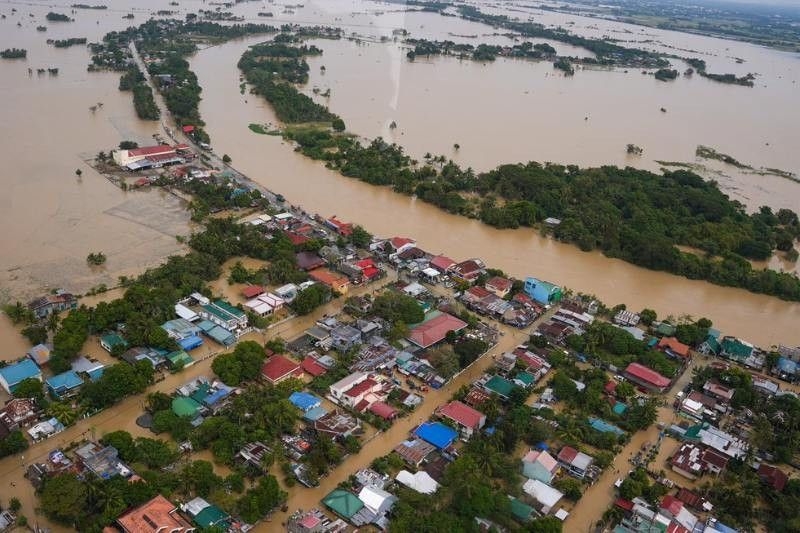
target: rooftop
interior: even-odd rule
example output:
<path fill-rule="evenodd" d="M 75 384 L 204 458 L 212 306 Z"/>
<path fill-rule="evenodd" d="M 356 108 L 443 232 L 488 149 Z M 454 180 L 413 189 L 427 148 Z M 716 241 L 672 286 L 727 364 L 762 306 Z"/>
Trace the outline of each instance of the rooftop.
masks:
<path fill-rule="evenodd" d="M 626 369 L 625 372 L 634 377 L 650 384 L 656 387 L 663 388 L 669 386 L 670 382 L 670 379 L 647 367 L 638 363 L 630 363 Z"/>
<path fill-rule="evenodd" d="M 438 411 L 441 416 L 448 418 L 467 428 L 476 429 L 480 428 L 485 421 L 485 415 L 469 406 L 459 401 L 453 401 L 441 407 Z"/>
<path fill-rule="evenodd" d="M 335 489 L 322 499 L 322 503 L 338 515 L 349 520 L 364 507 L 364 503 L 357 497 L 353 494 L 347 491 L 340 489 Z"/>
<path fill-rule="evenodd" d="M 455 440 L 458 436 L 457 432 L 451 428 L 439 422 L 427 422 L 420 425 L 414 432 L 415 435 L 435 446 L 440 449 L 448 448 Z"/>
<path fill-rule="evenodd" d="M 41 372 L 38 366 L 31 360 L 26 358 L 17 363 L 8 365 L 4 367 L 0 368 L 0 375 L 10 386 L 14 386 L 25 379 L 40 376 Z"/>
<path fill-rule="evenodd" d="M 162 496 L 158 495 L 150 501 L 118 518 L 117 521 L 127 533 L 153 533 L 167 531 L 178 533 L 190 529 L 191 525 L 184 520 L 175 512 L 176 508 L 172 503 Z"/>
<path fill-rule="evenodd" d="M 433 318 L 425 321 L 411 330 L 408 340 L 420 347 L 426 348 L 444 340 L 449 331 L 459 331 L 467 327 L 467 323 L 447 313 L 442 313 Z"/>
<path fill-rule="evenodd" d="M 269 380 L 275 382 L 293 373 L 295 373 L 300 369 L 300 365 L 293 361 L 279 354 L 276 354 L 269 358 L 264 364 L 261 371 L 264 376 Z"/>

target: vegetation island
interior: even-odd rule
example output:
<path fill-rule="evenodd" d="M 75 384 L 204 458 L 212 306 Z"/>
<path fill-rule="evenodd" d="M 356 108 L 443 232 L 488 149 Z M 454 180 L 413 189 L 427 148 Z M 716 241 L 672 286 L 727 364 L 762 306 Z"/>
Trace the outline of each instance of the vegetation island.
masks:
<path fill-rule="evenodd" d="M 596 249 L 639 266 L 772 295 L 789 300 L 800 300 L 800 280 L 793 274 L 753 268 L 750 261 L 764 261 L 777 251 L 790 252 L 800 234 L 800 221 L 795 213 L 785 208 L 776 213 L 766 206 L 754 214 L 746 214 L 743 204 L 729 199 L 715 184 L 683 169 L 658 175 L 648 171 L 608 166 L 585 170 L 575 166 L 535 163 L 501 165 L 495 170 L 477 175 L 472 169 L 463 169 L 445 158 L 427 155 L 422 162 L 411 159 L 400 146 L 377 139 L 365 145 L 343 132 L 344 122 L 325 107 L 299 92 L 294 85 L 307 80 L 308 66 L 302 56 L 321 53 L 316 47 L 292 47 L 285 44 L 266 43 L 249 48 L 238 64 L 255 93 L 262 94 L 274 107 L 279 119 L 289 124 L 283 135 L 297 144 L 297 150 L 344 175 L 420 198 L 452 213 L 478 219 L 497 228 L 542 227 L 556 238 L 576 245 L 586 251 Z M 546 218 L 560 221 L 552 228 L 543 224 Z M 329 122 L 330 128 L 303 124 Z"/>

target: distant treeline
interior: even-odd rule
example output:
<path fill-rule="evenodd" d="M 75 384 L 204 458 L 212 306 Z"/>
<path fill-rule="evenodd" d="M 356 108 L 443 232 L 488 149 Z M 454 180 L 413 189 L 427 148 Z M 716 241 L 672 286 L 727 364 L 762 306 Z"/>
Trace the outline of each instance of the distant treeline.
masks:
<path fill-rule="evenodd" d="M 84 9 L 103 10 L 107 9 L 107 5 L 98 5 L 78 4 L 72 4 L 71 7 L 75 9 Z"/>
<path fill-rule="evenodd" d="M 706 63 L 704 60 L 695 58 L 686 58 L 686 62 L 697 71 L 698 74 L 702 76 L 718 82 L 753 87 L 755 77 L 752 73 L 739 77 L 733 74 L 720 74 L 708 73 L 706 70 Z"/>
<path fill-rule="evenodd" d="M 53 22 L 70 22 L 74 20 L 68 16 L 64 14 L 52 12 L 48 12 L 46 15 L 46 20 Z"/>
<path fill-rule="evenodd" d="M 83 45 L 87 44 L 87 38 L 71 38 L 63 40 L 48 40 L 47 43 L 51 44 L 57 48 L 67 48 L 76 45 Z"/>
<path fill-rule="evenodd" d="M 14 48 L 11 48 L 0 51 L 0 58 L 7 59 L 11 59 L 26 58 L 27 54 L 27 50 L 25 49 Z"/>
<path fill-rule="evenodd" d="M 412 60 L 418 56 L 443 55 L 454 55 L 460 58 L 469 58 L 480 61 L 492 61 L 498 56 L 538 59 L 548 58 L 556 55 L 556 50 L 550 45 L 546 43 L 536 43 L 527 42 L 507 47 L 485 44 L 474 45 L 466 43 L 457 43 L 448 40 L 442 41 L 431 41 L 423 39 L 408 39 L 404 42 L 415 47 L 407 53 L 407 57 Z"/>

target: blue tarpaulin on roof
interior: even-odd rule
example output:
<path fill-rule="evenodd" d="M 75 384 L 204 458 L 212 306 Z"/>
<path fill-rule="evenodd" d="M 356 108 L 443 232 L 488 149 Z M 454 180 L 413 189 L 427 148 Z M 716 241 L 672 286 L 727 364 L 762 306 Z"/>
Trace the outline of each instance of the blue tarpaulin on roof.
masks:
<path fill-rule="evenodd" d="M 439 422 L 428 422 L 420 425 L 415 431 L 415 435 L 419 437 L 440 449 L 448 448 L 456 439 L 458 434 L 455 430 Z"/>
<path fill-rule="evenodd" d="M 321 405 L 321 400 L 315 396 L 311 394 L 303 392 L 294 392 L 289 396 L 289 401 L 298 408 L 305 412 L 313 408 Z"/>
<path fill-rule="evenodd" d="M 181 339 L 178 343 L 183 350 L 188 351 L 197 348 L 203 344 L 203 339 L 197 335 L 194 335 Z"/>

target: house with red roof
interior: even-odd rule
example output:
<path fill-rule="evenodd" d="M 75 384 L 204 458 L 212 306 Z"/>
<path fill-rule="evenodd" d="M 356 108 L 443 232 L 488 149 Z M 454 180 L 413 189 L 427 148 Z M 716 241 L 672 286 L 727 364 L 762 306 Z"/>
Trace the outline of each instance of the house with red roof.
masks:
<path fill-rule="evenodd" d="M 181 516 L 175 505 L 161 495 L 158 495 L 144 504 L 127 512 L 118 518 L 117 522 L 125 533 L 161 533 L 167 531 L 171 533 L 181 533 L 195 531 L 194 527 Z"/>
<path fill-rule="evenodd" d="M 285 234 L 294 247 L 300 246 L 306 243 L 311 240 L 310 237 L 291 231 L 284 231 Z"/>
<path fill-rule="evenodd" d="M 347 293 L 350 285 L 350 283 L 347 277 L 342 275 L 336 274 L 324 267 L 322 268 L 318 268 L 309 272 L 309 276 L 311 279 L 329 287 L 333 291 L 343 295 Z"/>
<path fill-rule="evenodd" d="M 680 342 L 676 337 L 662 337 L 657 344 L 658 349 L 671 357 L 678 359 L 687 359 L 691 357 L 690 348 L 689 346 Z"/>
<path fill-rule="evenodd" d="M 334 216 L 330 218 L 325 221 L 325 225 L 336 232 L 338 234 L 344 237 L 350 236 L 353 232 L 353 225 L 350 223 L 346 223 L 339 220 Z"/>
<path fill-rule="evenodd" d="M 671 380 L 655 371 L 645 366 L 638 363 L 630 363 L 624 372 L 626 377 L 632 381 L 652 391 L 661 392 L 665 392 L 671 384 Z"/>
<path fill-rule="evenodd" d="M 431 259 L 429 264 L 431 268 L 438 270 L 439 272 L 443 274 L 449 271 L 450 268 L 456 264 L 456 262 L 450 258 L 446 256 L 442 255 L 437 255 Z"/>
<path fill-rule="evenodd" d="M 788 476 L 781 470 L 773 466 L 761 463 L 757 470 L 757 474 L 760 480 L 777 491 L 782 491 L 788 481 Z"/>
<path fill-rule="evenodd" d="M 361 273 L 364 279 L 368 281 L 371 281 L 379 277 L 383 273 L 374 263 L 373 258 L 365 258 L 367 259 L 360 260 L 355 263 L 355 266 L 361 270 Z"/>
<path fill-rule="evenodd" d="M 366 409 L 372 403 L 378 399 L 376 398 L 368 399 L 371 394 L 378 392 L 382 389 L 382 385 L 373 379 L 368 377 L 344 392 L 340 398 L 341 405 L 355 409 L 360 412 Z"/>
<path fill-rule="evenodd" d="M 376 401 L 371 404 L 368 409 L 373 414 L 385 420 L 392 420 L 397 417 L 398 411 L 393 407 L 386 403 L 382 401 Z"/>
<path fill-rule="evenodd" d="M 327 369 L 320 364 L 315 358 L 309 355 L 305 357 L 301 363 L 301 367 L 303 371 L 307 373 L 313 377 L 318 377 L 327 373 Z"/>
<path fill-rule="evenodd" d="M 444 340 L 449 331 L 453 331 L 457 332 L 467 327 L 467 323 L 447 313 L 443 313 L 422 323 L 411 330 L 407 338 L 412 343 L 422 348 L 428 348 Z"/>
<path fill-rule="evenodd" d="M 392 252 L 399 253 L 403 251 L 408 248 L 416 246 L 416 241 L 413 239 L 405 237 L 393 237 L 387 241 L 390 247 Z"/>
<path fill-rule="evenodd" d="M 266 360 L 262 367 L 261 371 L 262 375 L 267 382 L 276 385 L 281 382 L 293 377 L 302 377 L 302 370 L 299 364 L 278 353 Z"/>
<path fill-rule="evenodd" d="M 513 285 L 512 281 L 506 278 L 498 276 L 495 276 L 486 281 L 485 288 L 500 298 L 504 298 L 511 290 Z"/>
<path fill-rule="evenodd" d="M 468 439 L 476 432 L 483 428 L 486 422 L 486 416 L 479 411 L 459 401 L 453 401 L 437 409 L 438 415 L 455 423 L 463 436 Z"/>
<path fill-rule="evenodd" d="M 458 282 L 473 284 L 477 279 L 485 270 L 485 265 L 481 259 L 473 258 L 454 265 L 449 270 L 452 278 Z"/>
<path fill-rule="evenodd" d="M 264 294 L 265 290 L 262 286 L 258 285 L 250 285 L 245 287 L 241 290 L 241 294 L 244 298 L 248 299 L 252 299 Z"/>
<path fill-rule="evenodd" d="M 693 531 L 695 526 L 698 522 L 698 518 L 685 508 L 682 501 L 671 495 L 666 495 L 662 500 L 660 507 L 660 511 L 668 518 L 672 520 L 684 528 L 689 531 Z"/>

